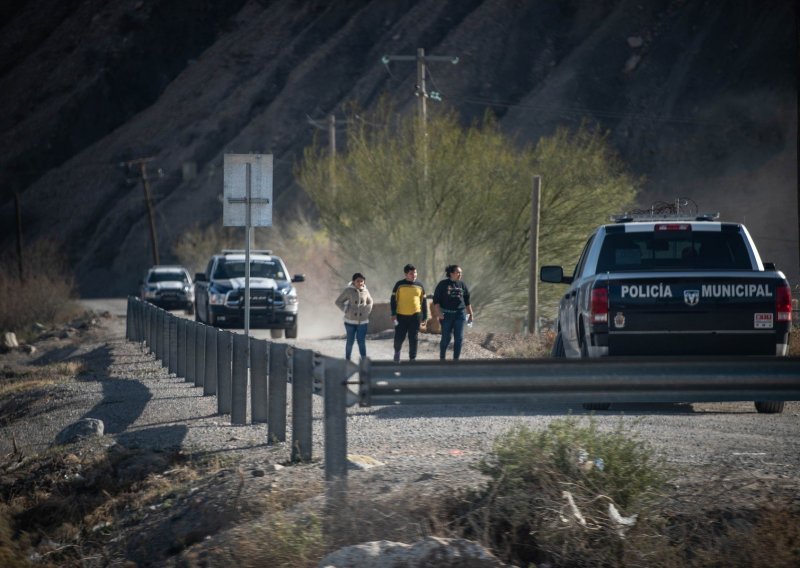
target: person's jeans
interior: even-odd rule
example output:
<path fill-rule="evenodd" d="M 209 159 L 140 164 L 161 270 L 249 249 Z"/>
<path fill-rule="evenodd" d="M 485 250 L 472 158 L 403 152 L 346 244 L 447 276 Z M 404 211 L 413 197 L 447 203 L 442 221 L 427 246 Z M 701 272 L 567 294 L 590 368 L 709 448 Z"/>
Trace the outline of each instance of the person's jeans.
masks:
<path fill-rule="evenodd" d="M 456 313 L 443 313 L 444 317 L 441 321 L 440 359 L 444 359 L 452 334 L 454 338 L 454 344 L 453 359 L 458 360 L 460 356 L 464 336 L 465 312 L 458 312 Z"/>
<path fill-rule="evenodd" d="M 360 355 L 362 359 L 366 357 L 366 344 L 365 340 L 368 326 L 368 323 L 356 324 L 345 323 L 346 333 L 346 344 L 345 353 L 347 361 L 351 359 L 353 344 L 357 339 Z"/>
<path fill-rule="evenodd" d="M 409 360 L 416 360 L 418 344 L 418 336 L 421 320 L 421 313 L 413 315 L 397 315 L 397 325 L 395 326 L 394 341 L 393 340 L 395 353 L 399 353 L 407 334 L 409 343 Z"/>

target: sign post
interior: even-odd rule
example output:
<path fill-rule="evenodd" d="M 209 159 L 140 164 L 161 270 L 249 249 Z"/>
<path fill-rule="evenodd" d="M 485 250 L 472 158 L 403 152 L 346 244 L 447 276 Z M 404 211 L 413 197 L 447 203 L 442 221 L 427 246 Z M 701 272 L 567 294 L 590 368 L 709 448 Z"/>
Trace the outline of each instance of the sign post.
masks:
<path fill-rule="evenodd" d="M 250 252 L 252 228 L 272 226 L 273 160 L 273 155 L 253 154 L 224 154 L 224 181 L 223 226 L 243 226 L 245 230 L 245 292 L 244 325 L 245 335 L 249 337 L 250 325 Z M 247 358 L 249 362 L 249 341 Z"/>

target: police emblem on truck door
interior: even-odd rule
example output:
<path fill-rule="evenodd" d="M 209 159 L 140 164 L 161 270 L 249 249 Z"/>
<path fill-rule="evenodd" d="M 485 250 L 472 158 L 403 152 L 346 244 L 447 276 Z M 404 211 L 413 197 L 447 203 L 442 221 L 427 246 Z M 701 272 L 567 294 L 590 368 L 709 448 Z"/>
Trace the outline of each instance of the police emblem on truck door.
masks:
<path fill-rule="evenodd" d="M 690 306 L 694 306 L 698 304 L 700 295 L 698 290 L 684 290 L 684 301 L 686 305 Z"/>

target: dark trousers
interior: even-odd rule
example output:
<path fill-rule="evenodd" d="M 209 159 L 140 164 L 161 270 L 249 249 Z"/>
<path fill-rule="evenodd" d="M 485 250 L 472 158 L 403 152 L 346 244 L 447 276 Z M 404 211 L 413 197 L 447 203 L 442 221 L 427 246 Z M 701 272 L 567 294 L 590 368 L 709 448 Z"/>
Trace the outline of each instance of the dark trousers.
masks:
<path fill-rule="evenodd" d="M 410 315 L 399 315 L 398 313 L 394 337 L 394 349 L 395 353 L 399 353 L 407 334 L 409 343 L 409 360 L 416 360 L 418 342 L 418 336 L 420 325 L 420 314 Z"/>
<path fill-rule="evenodd" d="M 441 321 L 441 326 L 440 359 L 444 359 L 448 347 L 451 339 L 452 333 L 454 340 L 453 360 L 459 360 L 464 334 L 465 315 L 462 311 L 456 313 L 444 313 L 444 317 Z"/>

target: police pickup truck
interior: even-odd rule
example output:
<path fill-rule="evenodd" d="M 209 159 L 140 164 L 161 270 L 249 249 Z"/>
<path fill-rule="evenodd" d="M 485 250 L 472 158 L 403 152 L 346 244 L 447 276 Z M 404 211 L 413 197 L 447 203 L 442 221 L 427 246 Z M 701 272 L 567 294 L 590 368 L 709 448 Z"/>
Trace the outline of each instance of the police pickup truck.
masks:
<path fill-rule="evenodd" d="M 565 275 L 561 266 L 541 266 L 540 279 L 545 282 L 567 284 L 569 288 L 560 300 L 553 356 L 570 358 L 637 355 L 786 355 L 792 316 L 791 290 L 785 276 L 770 263 L 763 263 L 745 225 L 716 221 L 716 213 L 687 218 L 676 214 L 644 219 L 631 216 L 614 217 L 615 223 L 602 225 L 589 237 L 572 275 Z M 784 402 L 755 402 L 759 412 L 782 412 Z M 584 404 L 589 409 L 607 409 L 609 404 Z"/>
<path fill-rule="evenodd" d="M 286 338 L 296 338 L 298 333 L 298 312 L 299 304 L 296 290 L 292 283 L 305 281 L 304 275 L 295 275 L 290 279 L 288 270 L 283 260 L 268 250 L 253 250 L 250 255 L 250 320 L 253 327 L 269 328 L 273 338 L 278 338 L 285 333 Z M 245 309 L 246 253 L 241 250 L 223 250 L 221 254 L 215 254 L 209 261 L 205 272 L 197 273 L 195 277 L 195 320 L 214 326 L 243 326 Z"/>

